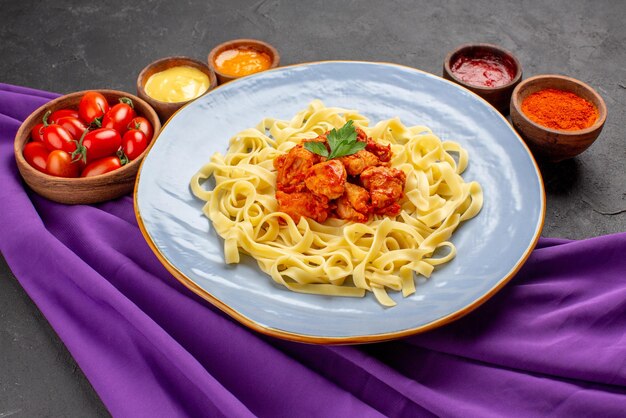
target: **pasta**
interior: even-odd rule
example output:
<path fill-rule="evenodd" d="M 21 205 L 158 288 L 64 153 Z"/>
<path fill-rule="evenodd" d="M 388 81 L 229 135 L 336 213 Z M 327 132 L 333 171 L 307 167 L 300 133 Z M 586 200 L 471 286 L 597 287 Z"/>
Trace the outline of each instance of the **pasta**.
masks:
<path fill-rule="evenodd" d="M 240 263 L 240 252 L 254 257 L 262 271 L 271 276 L 273 280 L 293 291 L 329 295 L 361 297 L 369 290 L 383 306 L 394 306 L 395 302 L 388 294 L 388 290 L 401 292 L 405 297 L 415 292 L 415 273 L 429 278 L 435 267 L 451 260 L 456 254 L 455 246 L 448 240 L 460 223 L 478 215 L 483 203 L 482 189 L 477 182 L 465 182 L 461 176 L 469 161 L 468 152 L 455 142 L 442 141 L 424 126 L 406 126 L 397 118 L 381 121 L 370 128 L 368 119 L 353 110 L 325 106 L 321 101 L 316 100 L 288 121 L 269 118 L 262 120 L 257 127 L 244 130 L 233 137 L 226 155 L 217 153 L 191 178 L 190 187 L 195 196 L 205 201 L 203 212 L 211 221 L 215 230 L 224 240 L 225 263 Z M 376 215 L 365 223 L 351 222 L 330 218 L 323 223 L 304 217 L 296 224 L 290 216 L 278 210 L 276 199 L 276 172 L 272 161 L 306 139 L 310 139 L 345 124 L 349 120 L 382 144 L 391 144 L 392 155 L 391 166 L 406 173 L 406 183 L 400 214 L 394 217 Z M 204 185 L 211 176 L 216 184 L 212 189 Z"/>

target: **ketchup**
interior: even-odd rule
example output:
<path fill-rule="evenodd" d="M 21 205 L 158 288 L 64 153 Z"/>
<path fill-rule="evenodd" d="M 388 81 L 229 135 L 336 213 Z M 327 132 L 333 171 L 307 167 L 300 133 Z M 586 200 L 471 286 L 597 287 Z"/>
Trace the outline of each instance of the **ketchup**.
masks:
<path fill-rule="evenodd" d="M 502 57 L 488 53 L 471 56 L 462 55 L 455 60 L 451 67 L 452 73 L 459 79 L 474 86 L 481 87 L 499 87 L 507 84 L 511 82 L 515 75 L 514 69 L 510 63 L 502 59 Z"/>

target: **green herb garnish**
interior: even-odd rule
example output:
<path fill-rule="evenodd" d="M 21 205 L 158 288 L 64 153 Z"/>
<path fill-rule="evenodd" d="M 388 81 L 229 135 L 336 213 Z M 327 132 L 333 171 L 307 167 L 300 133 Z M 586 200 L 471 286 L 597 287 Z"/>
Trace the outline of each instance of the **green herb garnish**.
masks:
<path fill-rule="evenodd" d="M 327 136 L 328 144 L 330 149 L 330 153 L 323 142 L 305 142 L 304 147 L 309 151 L 327 158 L 328 160 L 354 154 L 366 147 L 366 143 L 357 140 L 357 133 L 352 120 L 349 120 L 344 126 L 337 130 L 333 128 Z"/>

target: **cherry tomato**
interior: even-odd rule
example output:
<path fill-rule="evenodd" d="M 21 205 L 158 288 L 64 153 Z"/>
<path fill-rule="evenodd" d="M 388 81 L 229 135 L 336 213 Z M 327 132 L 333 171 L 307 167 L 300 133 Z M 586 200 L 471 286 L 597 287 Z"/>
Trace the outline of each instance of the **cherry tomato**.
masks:
<path fill-rule="evenodd" d="M 59 118 L 70 116 L 75 118 L 79 118 L 79 114 L 77 110 L 71 109 L 61 109 L 56 111 L 55 111 L 50 115 L 48 119 L 53 123 L 58 123 Z"/>
<path fill-rule="evenodd" d="M 108 128 L 102 128 L 91 131 L 88 131 L 82 138 L 76 150 L 73 155 L 74 159 L 79 158 L 86 162 L 90 162 L 104 157 L 114 155 L 121 145 L 122 139 L 120 135 L 116 130 Z"/>
<path fill-rule="evenodd" d="M 125 154 L 131 161 L 135 159 L 147 148 L 148 142 L 146 135 L 142 131 L 138 130 L 128 130 L 124 135 L 122 141 L 122 147 Z"/>
<path fill-rule="evenodd" d="M 47 165 L 46 169 L 48 174 L 60 177 L 78 177 L 83 166 L 80 162 L 72 162 L 72 158 L 70 154 L 62 150 L 55 150 L 49 153 L 47 160 Z"/>
<path fill-rule="evenodd" d="M 83 95 L 79 103 L 79 115 L 82 120 L 90 125 L 96 118 L 102 117 L 109 109 L 109 105 L 106 99 L 101 93 L 90 91 Z"/>
<path fill-rule="evenodd" d="M 43 142 L 42 131 L 44 125 L 43 123 L 39 123 L 32 128 L 31 133 L 31 137 L 34 141 Z"/>
<path fill-rule="evenodd" d="M 47 173 L 46 169 L 49 152 L 45 145 L 41 142 L 28 142 L 25 146 L 23 152 L 24 157 L 29 164 L 36 169 L 42 172 Z"/>
<path fill-rule="evenodd" d="M 81 177 L 89 177 L 103 174 L 115 170 L 123 166 L 122 165 L 120 159 L 116 156 L 109 156 L 104 158 L 98 159 L 88 164 L 81 173 Z"/>
<path fill-rule="evenodd" d="M 111 128 L 117 130 L 122 135 L 127 131 L 129 123 L 137 116 L 131 100 L 123 96 L 118 104 L 114 105 L 104 116 L 102 120 L 102 128 Z"/>
<path fill-rule="evenodd" d="M 66 130 L 59 125 L 55 124 L 51 124 L 43 127 L 42 132 L 43 142 L 50 152 L 56 150 L 63 150 L 70 153 L 76 150 L 76 143 L 72 135 Z"/>
<path fill-rule="evenodd" d="M 146 136 L 148 143 L 151 141 L 153 134 L 153 128 L 149 121 L 145 118 L 140 116 L 134 118 L 128 125 L 128 130 L 139 130 L 143 132 Z"/>
<path fill-rule="evenodd" d="M 79 140 L 83 133 L 89 128 L 77 117 L 70 116 L 66 116 L 58 119 L 56 123 L 68 132 L 70 133 L 74 140 Z"/>

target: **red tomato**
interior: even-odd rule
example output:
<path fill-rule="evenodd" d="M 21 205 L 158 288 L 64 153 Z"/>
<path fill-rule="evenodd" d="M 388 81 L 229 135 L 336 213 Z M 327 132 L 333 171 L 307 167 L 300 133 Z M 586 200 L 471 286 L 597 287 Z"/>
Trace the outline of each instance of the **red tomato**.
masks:
<path fill-rule="evenodd" d="M 110 156 L 103 158 L 99 159 L 92 162 L 85 167 L 81 174 L 81 177 L 89 177 L 103 174 L 115 170 L 123 166 L 122 165 L 120 159 L 116 156 Z"/>
<path fill-rule="evenodd" d="M 39 123 L 32 128 L 31 133 L 31 137 L 34 141 L 43 142 L 42 131 L 44 125 L 43 123 Z"/>
<path fill-rule="evenodd" d="M 123 96 L 118 104 L 114 105 L 104 116 L 102 120 L 102 128 L 111 128 L 117 130 L 122 135 L 125 133 L 130 122 L 137 116 L 131 100 Z"/>
<path fill-rule="evenodd" d="M 36 169 L 42 172 L 46 173 L 47 157 L 48 159 L 49 152 L 45 145 L 40 142 L 28 142 L 25 146 L 23 152 L 24 157 L 29 164 Z"/>
<path fill-rule="evenodd" d="M 48 119 L 53 123 L 58 123 L 59 118 L 70 116 L 75 118 L 79 118 L 79 114 L 77 110 L 71 109 L 62 109 L 52 112 Z"/>
<path fill-rule="evenodd" d="M 82 120 L 88 124 L 92 123 L 95 119 L 103 116 L 109 109 L 109 105 L 106 99 L 101 93 L 90 91 L 83 95 L 79 104 L 79 115 Z"/>
<path fill-rule="evenodd" d="M 91 131 L 88 131 L 81 140 L 77 149 L 73 156 L 75 159 L 78 155 L 85 162 L 89 162 L 108 156 L 114 155 L 121 145 L 122 139 L 120 135 L 116 130 L 108 128 L 102 128 Z"/>
<path fill-rule="evenodd" d="M 151 141 L 153 134 L 153 128 L 149 121 L 145 118 L 140 116 L 134 118 L 128 125 L 128 130 L 139 130 L 143 132 L 146 136 L 148 143 Z"/>
<path fill-rule="evenodd" d="M 42 132 L 43 142 L 50 152 L 59 149 L 71 153 L 76 150 L 76 143 L 70 133 L 59 125 L 55 124 L 51 124 L 43 127 Z"/>
<path fill-rule="evenodd" d="M 81 171 L 82 165 L 80 162 L 72 162 L 72 158 L 70 154 L 62 150 L 55 150 L 49 153 L 47 160 L 47 165 L 46 169 L 48 174 L 60 177 L 78 177 Z"/>
<path fill-rule="evenodd" d="M 142 131 L 138 130 L 128 130 L 124 135 L 122 141 L 122 147 L 125 154 L 131 161 L 135 159 L 147 148 L 148 142 L 146 135 Z"/>
<path fill-rule="evenodd" d="M 68 116 L 59 118 L 56 122 L 57 124 L 70 133 L 74 140 L 79 140 L 83 134 L 88 128 L 78 117 Z"/>

